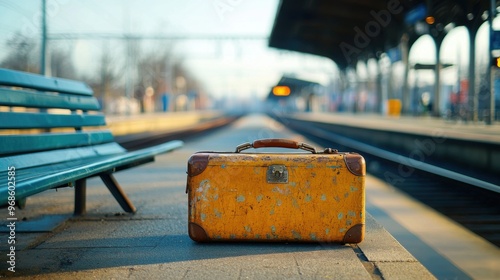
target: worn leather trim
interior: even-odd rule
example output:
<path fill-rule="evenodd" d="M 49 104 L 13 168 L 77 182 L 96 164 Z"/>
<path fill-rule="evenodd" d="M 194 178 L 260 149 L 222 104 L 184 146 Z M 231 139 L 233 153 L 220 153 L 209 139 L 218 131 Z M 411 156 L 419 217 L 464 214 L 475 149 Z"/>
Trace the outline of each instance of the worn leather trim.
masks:
<path fill-rule="evenodd" d="M 347 243 L 360 243 L 364 238 L 365 224 L 356 224 L 348 230 L 344 236 L 342 243 L 346 244 Z"/>
<path fill-rule="evenodd" d="M 359 154 L 355 153 L 348 153 L 344 155 L 344 160 L 349 171 L 355 175 L 358 176 L 365 176 L 366 174 L 366 167 L 364 158 Z"/>
<path fill-rule="evenodd" d="M 200 174 L 207 168 L 209 160 L 209 156 L 210 155 L 201 153 L 202 154 L 194 154 L 189 158 L 188 163 L 188 176 L 192 177 L 196 176 Z"/>
<path fill-rule="evenodd" d="M 199 225 L 195 223 L 191 222 L 189 222 L 188 229 L 189 235 L 191 239 L 197 242 L 206 242 L 210 240 L 205 230 Z"/>

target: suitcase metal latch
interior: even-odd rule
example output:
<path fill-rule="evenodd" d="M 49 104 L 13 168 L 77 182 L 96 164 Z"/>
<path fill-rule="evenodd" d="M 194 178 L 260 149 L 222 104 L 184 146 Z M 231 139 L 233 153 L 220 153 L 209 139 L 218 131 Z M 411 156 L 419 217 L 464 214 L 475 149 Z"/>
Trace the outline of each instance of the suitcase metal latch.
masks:
<path fill-rule="evenodd" d="M 284 165 L 272 165 L 270 166 L 269 166 L 266 173 L 267 183 L 288 183 L 288 171 Z"/>

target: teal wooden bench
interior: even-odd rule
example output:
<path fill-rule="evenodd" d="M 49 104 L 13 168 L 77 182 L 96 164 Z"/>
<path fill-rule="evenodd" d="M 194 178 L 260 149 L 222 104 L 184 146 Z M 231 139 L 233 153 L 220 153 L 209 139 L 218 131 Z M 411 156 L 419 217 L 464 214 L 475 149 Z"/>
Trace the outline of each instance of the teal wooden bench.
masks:
<path fill-rule="evenodd" d="M 74 215 L 83 215 L 86 211 L 86 178 L 99 176 L 123 209 L 124 211 L 134 213 L 136 209 L 115 179 L 112 173 L 153 161 L 155 156 L 182 147 L 182 141 L 173 141 L 140 150 L 128 151 L 114 141 L 113 135 L 105 126 L 105 117 L 100 111 L 100 106 L 90 87 L 82 82 L 58 78 L 49 78 L 39 75 L 4 69 L 0 69 L 0 207 L 15 204 L 22 207 L 28 197 L 46 190 L 63 187 L 75 187 Z"/>

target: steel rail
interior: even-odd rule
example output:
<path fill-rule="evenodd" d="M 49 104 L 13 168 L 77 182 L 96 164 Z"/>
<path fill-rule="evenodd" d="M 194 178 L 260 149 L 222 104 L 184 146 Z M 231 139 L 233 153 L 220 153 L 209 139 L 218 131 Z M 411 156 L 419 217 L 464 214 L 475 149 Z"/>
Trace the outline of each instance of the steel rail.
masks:
<path fill-rule="evenodd" d="M 299 130 L 327 140 L 332 141 L 344 146 L 353 148 L 359 151 L 369 154 L 394 162 L 436 175 L 454 180 L 495 192 L 500 193 L 500 186 L 475 178 L 456 172 L 433 165 L 381 149 L 344 136 L 315 127 L 311 125 L 306 126 L 294 125 L 293 122 L 288 122 L 287 126 L 293 126 Z"/>

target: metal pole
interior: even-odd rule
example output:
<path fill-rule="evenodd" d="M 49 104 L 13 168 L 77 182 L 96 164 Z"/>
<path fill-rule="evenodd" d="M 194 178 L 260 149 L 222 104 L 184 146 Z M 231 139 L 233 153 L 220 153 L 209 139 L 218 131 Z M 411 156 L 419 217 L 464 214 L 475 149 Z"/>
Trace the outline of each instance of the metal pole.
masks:
<path fill-rule="evenodd" d="M 491 41 L 493 38 L 493 21 L 496 14 L 496 0 L 490 0 L 490 11 L 488 19 L 489 25 L 490 38 L 489 51 L 489 59 L 488 76 L 490 77 L 489 82 L 489 99 L 488 105 L 489 109 L 485 120 L 486 124 L 490 125 L 494 122 L 495 118 L 495 89 L 494 85 L 495 77 L 495 73 L 496 69 L 491 66 L 491 61 L 493 60 L 492 45 Z"/>
<path fill-rule="evenodd" d="M 125 92 L 127 105 L 126 106 L 126 115 L 130 115 L 131 113 L 131 105 L 130 103 L 132 99 L 133 91 L 132 86 L 133 88 L 132 79 L 132 46 L 133 42 L 130 39 L 126 41 L 127 43 L 127 54 L 126 63 L 127 61 L 126 70 L 126 76 L 127 76 Z"/>
<path fill-rule="evenodd" d="M 381 63 L 380 58 L 378 58 L 376 59 L 377 67 L 376 87 L 377 97 L 377 113 L 382 114 L 383 114 L 383 109 L 384 107 L 382 101 L 383 103 L 383 88 L 382 83 L 383 77 L 382 72 L 382 68 L 380 64 Z"/>
<path fill-rule="evenodd" d="M 478 91 L 476 88 L 477 83 L 476 82 L 476 73 L 475 75 L 476 67 L 476 61 L 475 57 L 476 53 L 476 46 L 475 41 L 477 33 L 477 27 L 469 27 L 469 41 L 470 45 L 469 52 L 469 70 L 468 77 L 469 83 L 468 88 L 467 107 L 467 117 L 466 117 L 468 121 L 477 122 L 478 120 Z"/>
<path fill-rule="evenodd" d="M 436 62 L 434 72 L 435 70 L 435 75 L 434 94 L 432 104 L 432 113 L 431 111 L 432 116 L 436 117 L 440 117 L 441 115 L 440 108 L 441 86 L 440 88 L 441 82 L 441 63 L 440 50 L 442 42 L 442 39 L 436 36 L 434 39 L 436 47 Z"/>
<path fill-rule="evenodd" d="M 42 28 L 42 32 L 41 51 L 40 72 L 41 75 L 45 75 L 46 65 L 46 50 L 47 36 L 46 15 L 46 0 L 42 0 L 42 24 L 41 22 Z"/>
<path fill-rule="evenodd" d="M 409 38 L 408 34 L 404 34 L 401 40 L 401 45 L 402 61 L 404 65 L 403 91 L 402 94 L 402 113 L 405 114 L 409 114 L 410 112 L 411 103 L 410 96 L 410 91 L 408 79 L 409 75 Z"/>

